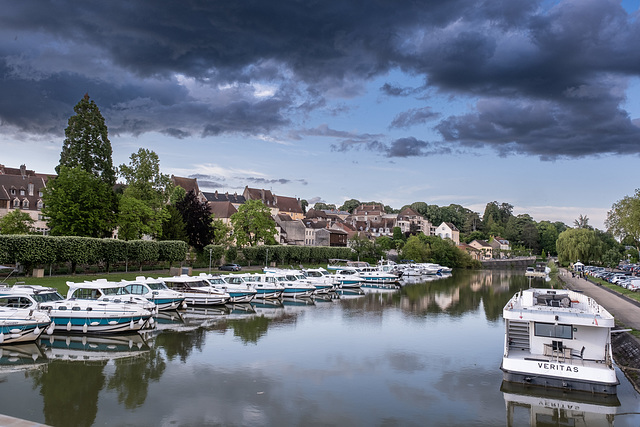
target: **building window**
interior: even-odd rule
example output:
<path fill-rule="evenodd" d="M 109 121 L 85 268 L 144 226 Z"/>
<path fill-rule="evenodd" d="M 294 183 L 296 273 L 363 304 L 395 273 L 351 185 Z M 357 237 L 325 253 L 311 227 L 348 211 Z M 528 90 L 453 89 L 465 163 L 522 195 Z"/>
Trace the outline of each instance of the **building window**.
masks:
<path fill-rule="evenodd" d="M 38 192 L 38 197 L 43 197 L 43 192 L 41 191 Z"/>
<path fill-rule="evenodd" d="M 22 188 L 20 190 L 20 195 L 23 196 L 25 195 L 25 190 L 26 189 Z"/>
<path fill-rule="evenodd" d="M 13 206 L 14 208 L 18 208 L 20 207 L 20 203 L 19 198 L 18 200 L 17 198 L 13 200 Z"/>
<path fill-rule="evenodd" d="M 28 192 L 30 196 L 33 196 L 34 194 L 34 185 L 33 183 L 29 183 L 28 186 Z"/>
<path fill-rule="evenodd" d="M 38 200 L 37 204 L 37 208 L 38 210 L 42 210 L 44 206 L 44 204 L 42 200 Z"/>
<path fill-rule="evenodd" d="M 26 209 L 30 208 L 29 207 L 29 203 L 28 199 L 24 199 L 22 202 L 22 207 Z"/>
<path fill-rule="evenodd" d="M 10 191 L 11 193 L 11 195 L 16 195 L 16 190 L 13 186 Z"/>

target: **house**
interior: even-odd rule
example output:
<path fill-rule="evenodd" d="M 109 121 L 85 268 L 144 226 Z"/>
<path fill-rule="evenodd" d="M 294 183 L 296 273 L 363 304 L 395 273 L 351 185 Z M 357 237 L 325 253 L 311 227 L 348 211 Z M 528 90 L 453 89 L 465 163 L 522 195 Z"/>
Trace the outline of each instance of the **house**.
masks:
<path fill-rule="evenodd" d="M 250 188 L 246 186 L 243 192 L 243 197 L 247 200 L 261 200 L 271 211 L 271 215 L 274 216 L 281 212 L 288 214 L 293 219 L 304 219 L 304 214 L 300 199 L 283 196 L 279 196 L 275 195 L 269 190 Z"/>
<path fill-rule="evenodd" d="M 487 260 L 493 258 L 493 247 L 483 240 L 477 239 L 469 243 L 469 246 L 473 247 L 479 251 L 481 255 L 480 260 Z"/>
<path fill-rule="evenodd" d="M 214 220 L 218 219 L 227 225 L 231 226 L 231 216 L 238 211 L 235 206 L 231 202 L 227 201 L 208 201 L 207 204 Z"/>
<path fill-rule="evenodd" d="M 306 228 L 302 220 L 298 219 L 292 219 L 288 214 L 281 213 L 273 217 L 276 223 L 276 224 L 280 229 L 279 243 L 285 245 L 306 245 Z"/>
<path fill-rule="evenodd" d="M 443 239 L 448 238 L 452 240 L 457 246 L 460 242 L 459 237 L 459 231 L 456 226 L 452 223 L 448 222 L 442 222 L 436 230 L 436 235 Z"/>
<path fill-rule="evenodd" d="M 478 249 L 465 243 L 460 243 L 459 245 L 458 243 L 458 248 L 465 251 L 466 252 L 470 255 L 472 259 L 477 260 L 481 260 L 482 258 L 482 252 Z"/>
<path fill-rule="evenodd" d="M 206 201 L 214 203 L 221 202 L 228 202 L 232 204 L 236 210 L 241 205 L 245 202 L 245 197 L 236 193 L 230 195 L 228 192 L 222 193 L 216 192 L 203 192 L 202 194 Z"/>
<path fill-rule="evenodd" d="M 172 174 L 170 178 L 173 185 L 178 187 L 182 187 L 186 193 L 193 191 L 198 201 L 205 202 L 206 200 L 200 191 L 196 178 L 177 177 Z"/>
<path fill-rule="evenodd" d="M 493 253 L 501 258 L 507 258 L 509 255 L 511 250 L 509 241 L 498 236 L 493 236 L 488 243 L 493 247 Z"/>
<path fill-rule="evenodd" d="M 432 226 L 430 222 L 412 208 L 406 207 L 397 215 L 396 222 L 396 226 L 399 227 L 404 235 L 413 235 L 421 233 L 427 235 L 431 235 Z"/>
<path fill-rule="evenodd" d="M 39 233 L 48 234 L 49 228 L 42 213 L 44 207 L 43 196 L 43 192 L 46 186 L 46 183 L 53 175 L 40 174 L 36 173 L 32 170 L 27 170 L 25 165 L 21 165 L 19 169 L 6 167 L 0 164 L 0 217 L 17 210 L 27 213 L 34 221 L 34 229 Z"/>
<path fill-rule="evenodd" d="M 315 234 L 315 238 L 316 246 L 344 247 L 347 247 L 347 232 L 337 229 L 329 228 L 325 228 L 323 229 L 318 229 Z"/>

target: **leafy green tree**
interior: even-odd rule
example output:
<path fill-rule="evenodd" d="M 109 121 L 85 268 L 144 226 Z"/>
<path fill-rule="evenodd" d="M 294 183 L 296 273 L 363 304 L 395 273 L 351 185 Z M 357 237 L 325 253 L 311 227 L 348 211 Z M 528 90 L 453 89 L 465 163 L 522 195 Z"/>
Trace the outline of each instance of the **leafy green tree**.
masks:
<path fill-rule="evenodd" d="M 307 210 L 307 208 L 309 205 L 308 201 L 305 199 L 301 199 L 300 203 L 304 214 L 306 214 Z"/>
<path fill-rule="evenodd" d="M 612 209 L 608 212 L 605 224 L 608 230 L 616 237 L 627 242 L 631 240 L 636 249 L 640 251 L 640 189 L 636 189 L 634 196 L 627 196 L 613 204 Z"/>
<path fill-rule="evenodd" d="M 338 208 L 340 210 L 350 212 L 348 213 L 353 213 L 354 210 L 360 206 L 361 202 L 355 199 L 351 199 L 344 202 L 343 205 Z"/>
<path fill-rule="evenodd" d="M 168 205 L 166 208 L 168 216 L 162 221 L 162 232 L 160 240 L 179 240 L 188 242 L 188 236 L 186 232 L 186 226 L 179 210 L 173 205 Z"/>
<path fill-rule="evenodd" d="M 221 245 L 227 247 L 232 243 L 232 228 L 220 219 L 214 219 L 213 222 L 214 233 L 214 237 L 213 241 L 215 245 Z"/>
<path fill-rule="evenodd" d="M 585 215 L 580 214 L 578 218 L 574 221 L 574 227 L 580 229 L 584 228 L 589 229 L 594 228 L 589 225 L 589 218 Z"/>
<path fill-rule="evenodd" d="M 75 115 L 69 118 L 59 164 L 56 168 L 56 173 L 61 173 L 61 167 L 79 168 L 94 175 L 111 187 L 116 183 L 115 172 L 112 161 L 112 148 L 108 136 L 108 131 L 103 117 L 94 101 L 89 101 L 89 95 L 85 94 L 74 108 Z"/>
<path fill-rule="evenodd" d="M 316 210 L 335 210 L 337 209 L 335 204 L 327 204 L 322 202 L 318 202 L 314 205 L 313 209 Z"/>
<path fill-rule="evenodd" d="M 547 254 L 552 256 L 557 253 L 556 248 L 556 241 L 559 234 L 556 227 L 548 221 L 541 221 L 538 225 L 538 233 L 540 237 L 540 244 L 543 250 Z"/>
<path fill-rule="evenodd" d="M 380 249 L 384 251 L 388 250 L 395 249 L 395 245 L 392 238 L 391 238 L 387 236 L 381 236 L 376 239 L 376 243 L 380 248 Z"/>
<path fill-rule="evenodd" d="M 198 252 L 202 251 L 204 247 L 212 242 L 214 237 L 214 230 L 212 222 L 212 215 L 206 202 L 200 202 L 197 198 L 193 189 L 186 194 L 184 198 L 176 203 L 176 207 L 181 214 L 185 225 L 189 244 L 194 247 Z"/>
<path fill-rule="evenodd" d="M 269 208 L 260 200 L 248 200 L 237 209 L 239 210 L 230 217 L 237 245 L 241 247 L 248 246 L 254 246 L 260 243 L 269 243 L 274 241 L 274 237 L 276 233 L 275 222 L 271 216 Z"/>
<path fill-rule="evenodd" d="M 400 254 L 401 259 L 412 260 L 416 262 L 426 262 L 430 260 L 431 252 L 429 247 L 421 240 L 419 236 L 410 236 L 404 245 Z"/>
<path fill-rule="evenodd" d="M 52 235 L 59 235 L 93 237 L 110 237 L 114 226 L 116 217 L 114 210 L 108 206 L 115 196 L 110 185 L 97 178 L 91 173 L 79 168 L 73 168 L 61 166 L 57 177 L 49 181 L 44 191 L 43 198 L 45 205 L 42 212 L 46 217 Z"/>
<path fill-rule="evenodd" d="M 145 235 L 156 237 L 161 235 L 164 221 L 168 218 L 169 213 L 166 209 L 166 205 L 172 192 L 172 187 L 170 177 L 160 172 L 159 159 L 156 153 L 141 147 L 136 153 L 131 154 L 129 166 L 124 164 L 119 167 L 119 175 L 125 179 L 126 187 L 120 200 L 120 211 L 118 222 L 120 229 L 119 236 L 127 240 L 138 239 Z M 128 231 L 122 234 L 123 229 Z"/>
<path fill-rule="evenodd" d="M 22 211 L 18 209 L 3 216 L 0 220 L 0 234 L 10 235 L 11 234 L 27 234 L 31 233 L 35 222 L 28 213 Z"/>
<path fill-rule="evenodd" d="M 428 207 L 427 203 L 423 202 L 415 202 L 408 206 L 409 207 L 424 217 L 428 217 Z"/>

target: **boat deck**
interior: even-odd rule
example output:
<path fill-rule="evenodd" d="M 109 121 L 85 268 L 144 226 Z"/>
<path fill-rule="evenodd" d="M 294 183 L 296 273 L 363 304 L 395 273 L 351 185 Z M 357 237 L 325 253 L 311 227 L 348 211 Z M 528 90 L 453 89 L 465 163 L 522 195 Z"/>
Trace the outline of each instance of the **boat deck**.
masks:
<path fill-rule="evenodd" d="M 546 354 L 533 353 L 527 350 L 511 349 L 508 356 L 509 359 L 528 361 L 534 361 L 546 363 L 557 363 L 574 366 L 579 366 L 596 369 L 608 369 L 608 367 L 604 360 L 596 360 L 582 359 L 574 355 L 577 350 L 566 347 L 565 346 L 562 352 L 551 350 Z"/>

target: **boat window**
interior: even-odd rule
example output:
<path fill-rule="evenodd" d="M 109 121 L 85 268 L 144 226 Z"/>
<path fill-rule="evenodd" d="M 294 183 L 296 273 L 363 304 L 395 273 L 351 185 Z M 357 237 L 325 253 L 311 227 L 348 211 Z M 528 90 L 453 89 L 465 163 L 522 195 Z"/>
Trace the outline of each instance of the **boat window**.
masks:
<path fill-rule="evenodd" d="M 55 301 L 65 299 L 57 292 L 47 292 L 43 293 L 35 293 L 32 297 L 38 302 L 44 302 Z"/>
<path fill-rule="evenodd" d="M 147 284 L 151 290 L 160 290 L 167 289 L 167 287 L 164 283 L 160 282 L 151 282 Z"/>
<path fill-rule="evenodd" d="M 79 288 L 73 293 L 72 297 L 79 299 L 96 299 L 100 296 L 99 295 L 96 289 L 84 288 Z"/>
<path fill-rule="evenodd" d="M 567 325 L 548 323 L 534 322 L 534 332 L 535 336 L 547 337 L 554 338 L 573 339 L 572 333 L 573 329 L 571 325 Z"/>

